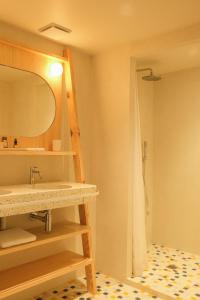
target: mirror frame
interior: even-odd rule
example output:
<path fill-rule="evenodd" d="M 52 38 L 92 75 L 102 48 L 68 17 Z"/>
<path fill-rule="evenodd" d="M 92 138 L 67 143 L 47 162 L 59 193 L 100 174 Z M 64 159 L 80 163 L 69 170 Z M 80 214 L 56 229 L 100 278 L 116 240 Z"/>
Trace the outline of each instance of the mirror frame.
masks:
<path fill-rule="evenodd" d="M 30 49 L 20 46 L 4 41 L 0 40 L 0 63 L 1 65 L 33 73 L 41 77 L 48 85 L 52 91 L 55 98 L 55 116 L 54 120 L 48 130 L 42 134 L 38 136 L 34 137 L 19 137 L 20 147 L 43 147 L 47 150 L 52 150 L 52 139 L 61 139 L 61 108 L 63 92 L 62 91 L 63 86 L 62 84 L 63 80 L 63 76 L 55 77 L 50 77 L 49 72 L 49 68 L 52 63 L 59 62 L 64 63 L 67 61 L 63 58 L 56 57 L 34 50 Z M 8 137 L 8 141 L 11 145 L 14 137 Z"/>

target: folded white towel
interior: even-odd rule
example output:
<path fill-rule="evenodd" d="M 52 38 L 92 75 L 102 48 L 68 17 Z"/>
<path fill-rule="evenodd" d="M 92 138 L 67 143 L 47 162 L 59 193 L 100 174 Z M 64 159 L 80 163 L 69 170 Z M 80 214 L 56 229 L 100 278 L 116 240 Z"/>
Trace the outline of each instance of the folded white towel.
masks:
<path fill-rule="evenodd" d="M 36 240 L 36 236 L 20 228 L 11 228 L 13 229 L 9 229 L 2 231 L 0 231 L 0 248 L 6 248 L 22 244 L 34 241 Z"/>

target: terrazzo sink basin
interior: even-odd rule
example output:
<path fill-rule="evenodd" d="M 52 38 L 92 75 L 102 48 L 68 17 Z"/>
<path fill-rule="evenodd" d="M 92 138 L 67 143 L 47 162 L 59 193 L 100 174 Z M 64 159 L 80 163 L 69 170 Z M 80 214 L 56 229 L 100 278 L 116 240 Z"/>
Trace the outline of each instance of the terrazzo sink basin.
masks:
<path fill-rule="evenodd" d="M 16 185 L 4 186 L 0 187 L 0 217 L 4 217 L 14 215 L 24 214 L 34 212 L 45 210 L 49 210 L 72 206 L 87 203 L 90 199 L 94 199 L 98 193 L 96 186 L 87 184 L 72 182 L 66 182 L 50 182 L 36 183 L 34 187 L 29 184 Z"/>
<path fill-rule="evenodd" d="M 7 195 L 13 193 L 11 191 L 7 190 L 0 190 L 0 195 Z"/>
<path fill-rule="evenodd" d="M 65 184 L 54 184 L 48 183 L 50 184 L 46 183 L 48 184 L 34 184 L 36 185 L 30 188 L 42 190 L 59 190 L 68 189 L 72 188 L 72 186 Z"/>

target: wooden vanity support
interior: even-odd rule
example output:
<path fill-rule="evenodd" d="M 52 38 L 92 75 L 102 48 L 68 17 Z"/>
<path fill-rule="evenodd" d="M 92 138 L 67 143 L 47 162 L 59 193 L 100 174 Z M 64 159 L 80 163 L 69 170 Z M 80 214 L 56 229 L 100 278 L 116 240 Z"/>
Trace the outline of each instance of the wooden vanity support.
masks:
<path fill-rule="evenodd" d="M 70 54 L 68 50 L 64 52 L 63 57 L 58 57 L 43 53 L 4 41 L 0 41 L 0 64 L 36 73 L 46 80 L 52 89 L 56 99 L 56 117 L 51 127 L 43 135 L 33 138 L 21 138 L 20 142 L 22 147 L 44 147 L 47 151 L 42 152 L 26 151 L 0 151 L 0 156 L 7 155 L 24 156 L 22 155 L 33 156 L 68 156 L 73 157 L 76 182 L 84 183 L 85 181 L 80 145 L 80 134 L 76 106 L 72 72 L 72 63 Z M 83 255 L 78 254 L 70 251 L 67 251 L 53 255 L 15 267 L 5 270 L 0 271 L 0 300 L 47 281 L 77 270 L 80 268 L 85 268 L 88 291 L 95 295 L 96 291 L 96 281 L 94 261 L 92 254 L 92 250 L 91 229 L 89 225 L 89 212 L 88 203 L 84 202 L 76 204 L 79 210 L 80 224 L 67 223 L 57 224 L 53 227 L 53 231 L 49 234 L 43 233 L 40 228 L 32 229 L 28 230 L 37 235 L 37 240 L 28 244 L 21 245 L 5 249 L 0 249 L 0 261 L 3 260 L 5 255 L 12 254 L 32 248 L 37 248 L 42 245 L 60 241 L 71 237 L 82 236 Z M 63 96 L 63 83 L 66 88 L 66 105 L 68 105 L 68 117 L 71 134 L 72 151 L 54 152 L 51 151 L 51 144 L 53 139 L 59 139 L 61 130 L 61 100 Z M 62 62 L 64 69 L 64 74 L 65 82 L 62 78 L 56 79 L 49 78 L 48 73 L 48 65 L 55 61 Z"/>
<path fill-rule="evenodd" d="M 36 188 L 32 188 L 28 185 L 8 186 L 3 188 L 11 192 L 4 195 L 0 195 L 0 214 L 2 218 L 17 214 L 22 214 L 34 211 L 43 210 L 41 205 L 45 205 L 47 209 L 53 209 L 63 207 L 75 206 L 79 207 L 80 219 L 80 224 L 68 223 L 70 222 L 53 224 L 52 231 L 48 233 L 44 232 L 44 227 L 32 228 L 27 231 L 33 234 L 38 238 L 33 242 L 28 243 L 6 248 L 0 249 L 0 263 L 6 255 L 16 254 L 29 249 L 37 249 L 43 245 L 49 245 L 73 237 L 81 236 L 83 243 L 83 255 L 78 254 L 70 251 L 66 251 L 24 264 L 8 269 L 0 271 L 0 299 L 2 299 L 24 290 L 42 283 L 48 280 L 53 279 L 84 267 L 86 272 L 88 290 L 92 293 L 96 293 L 95 275 L 95 271 L 91 245 L 91 227 L 88 225 L 89 221 L 88 201 L 97 195 L 96 186 L 87 184 L 71 183 L 66 184 L 62 182 L 60 184 L 68 187 L 64 189 L 52 189 L 52 187 L 60 183 L 49 183 L 47 189 L 42 188 L 45 184 L 38 184 Z"/>

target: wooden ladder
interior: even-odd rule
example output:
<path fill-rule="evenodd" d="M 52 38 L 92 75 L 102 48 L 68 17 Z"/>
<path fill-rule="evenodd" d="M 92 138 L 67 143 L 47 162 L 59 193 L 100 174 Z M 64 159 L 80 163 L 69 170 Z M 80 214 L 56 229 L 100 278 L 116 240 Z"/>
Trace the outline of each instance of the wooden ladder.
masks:
<path fill-rule="evenodd" d="M 70 131 L 71 137 L 72 151 L 76 153 L 73 157 L 74 163 L 74 168 L 76 182 L 85 183 L 85 179 L 84 170 L 81 151 L 80 140 L 80 131 L 79 127 L 77 110 L 75 93 L 73 73 L 72 60 L 71 53 L 69 49 L 65 49 L 64 52 L 64 57 L 67 58 L 67 62 L 65 64 L 65 81 L 67 90 L 67 94 L 68 114 Z M 85 270 L 86 274 L 88 291 L 95 295 L 96 291 L 96 278 L 94 262 L 93 256 L 92 249 L 91 228 L 88 232 L 82 234 L 82 240 L 83 252 L 85 257 L 91 258 L 91 264 L 85 266 Z M 79 205 L 79 216 L 81 225 L 89 225 L 89 213 L 88 204 Z"/>

